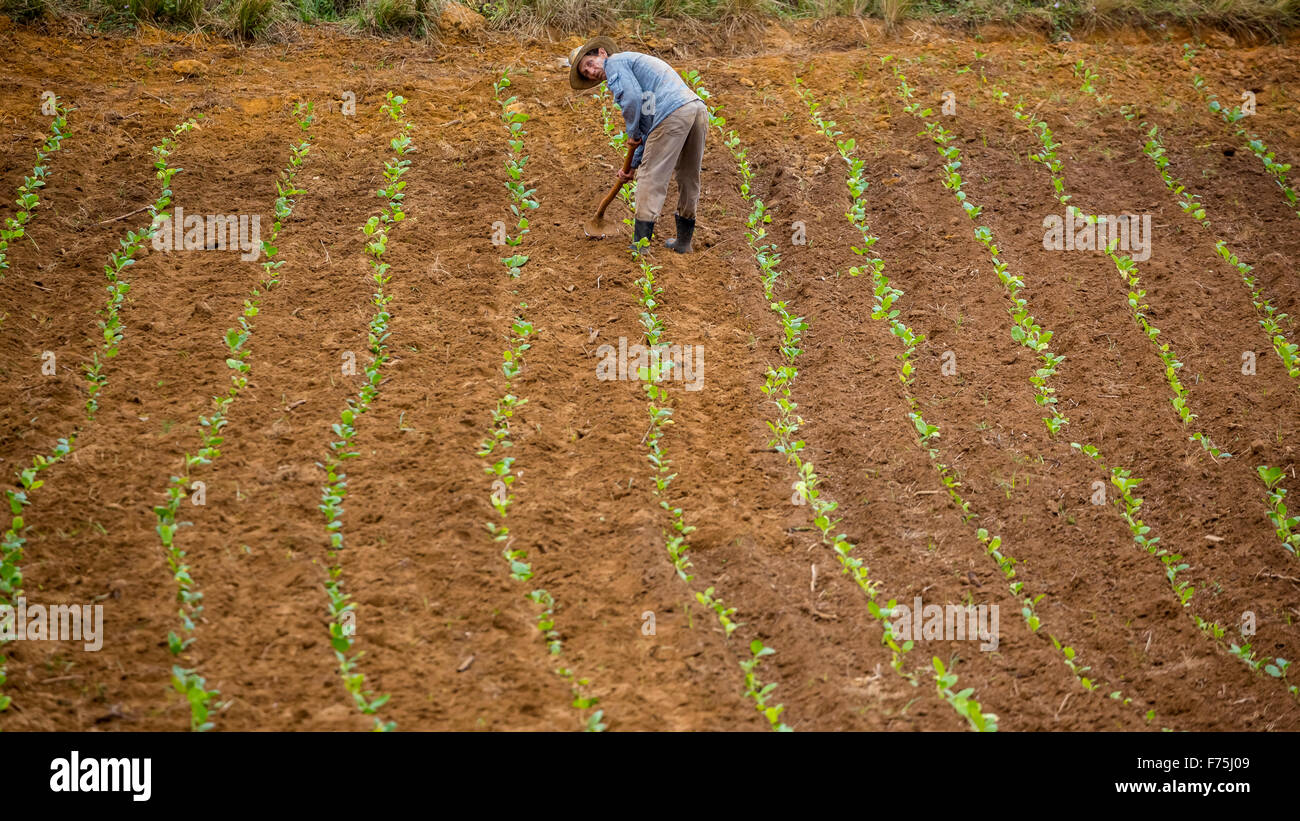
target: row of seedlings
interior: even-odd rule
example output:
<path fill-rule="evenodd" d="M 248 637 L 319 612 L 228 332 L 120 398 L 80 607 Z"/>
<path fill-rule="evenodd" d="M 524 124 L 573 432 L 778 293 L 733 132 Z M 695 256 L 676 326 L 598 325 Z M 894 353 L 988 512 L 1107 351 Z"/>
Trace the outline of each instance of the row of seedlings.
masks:
<path fill-rule="evenodd" d="M 1146 291 L 1140 287 L 1140 273 L 1136 262 L 1131 255 L 1116 252 L 1119 243 L 1116 231 L 1110 231 L 1105 217 L 1085 213 L 1066 200 L 1062 201 L 1066 206 L 1067 218 L 1075 220 L 1083 219 L 1099 236 L 1108 235 L 1112 238 L 1104 244 L 1098 241 L 1099 250 L 1103 251 L 1115 266 L 1122 280 L 1128 288 L 1128 306 L 1134 321 L 1155 349 L 1165 367 L 1165 379 L 1174 395 L 1170 400 L 1185 428 L 1198 416 L 1189 407 L 1190 391 L 1182 382 L 1177 373 L 1183 366 L 1169 343 L 1159 342 L 1160 330 L 1151 323 L 1148 313 L 1150 306 L 1144 302 Z M 1032 125 L 1039 122 L 1038 117 L 1020 110 L 1019 117 L 1052 153 L 1048 159 L 1038 159 L 1049 155 L 1038 155 L 1035 159 L 1046 164 L 1053 174 L 1053 186 L 1059 200 L 1064 194 L 1063 166 L 1059 161 L 1053 166 L 1050 160 L 1055 158 L 1050 129 L 1043 125 Z M 1194 431 L 1188 439 L 1197 442 L 1215 459 L 1230 459 L 1233 455 L 1221 449 L 1202 431 Z M 1099 77 L 1080 62 L 1075 65 L 1075 71 L 1082 79 L 1082 90 L 1089 95 L 1096 95 L 1094 82 Z"/>
<path fill-rule="evenodd" d="M 1237 271 L 1251 295 L 1252 303 L 1259 316 L 1258 321 L 1291 378 L 1300 379 L 1300 345 L 1290 342 L 1283 330 L 1283 323 L 1291 324 L 1289 315 L 1280 311 L 1264 293 L 1257 277 L 1252 275 L 1253 267 L 1242 260 L 1228 245 L 1226 239 L 1216 236 L 1216 250 L 1222 259 Z M 1186 185 L 1173 175 L 1168 166 L 1170 161 L 1159 133 L 1159 127 L 1141 118 L 1135 105 L 1121 108 L 1123 114 L 1130 120 L 1139 119 L 1141 127 L 1146 131 L 1146 140 L 1143 146 L 1144 153 L 1152 161 L 1169 191 L 1177 198 L 1180 208 L 1195 219 L 1202 227 L 1214 234 L 1206 209 L 1199 195 L 1188 191 Z"/>
<path fill-rule="evenodd" d="M 766 242 L 767 232 L 764 226 L 772 221 L 765 203 L 752 190 L 754 171 L 736 130 L 723 130 L 726 123 L 717 106 L 710 104 L 710 122 L 718 131 L 737 164 L 740 195 L 752 208 L 746 219 L 746 239 L 758 265 L 761 285 L 770 308 L 780 319 L 783 334 L 778 348 L 784 364 L 766 369 L 763 390 L 777 408 L 776 418 L 766 421 L 772 437 L 767 444 L 794 466 L 797 479 L 793 486 L 802 504 L 808 505 L 822 545 L 831 550 L 845 575 L 849 575 L 866 597 L 868 611 L 882 628 L 881 643 L 891 651 L 891 667 L 913 686 L 920 686 L 915 674 L 905 669 L 904 656 L 915 646 L 911 640 L 899 641 L 894 635 L 890 619 L 897 600 L 882 601 L 879 581 L 872 580 L 869 568 L 863 559 L 852 554 L 856 547 L 844 533 L 834 533 L 840 520 L 831 517 L 840 505 L 822 486 L 813 463 L 802 456 L 806 442 L 794 438 L 804 421 L 791 397 L 798 372 L 797 359 L 802 353 L 802 335 L 810 326 L 806 319 L 791 312 L 789 302 L 777 299 L 776 288 L 782 274 L 779 268 L 781 258 L 775 243 Z M 976 729 L 993 729 L 996 718 L 971 705 L 970 692 L 958 693 L 956 675 L 948 671 L 939 658 L 932 659 L 937 693 Z M 706 102 L 712 98 L 695 71 L 683 75 Z M 865 192 L 865 183 L 859 175 L 849 186 Z M 854 210 L 866 207 L 855 195 Z M 864 252 L 876 239 L 864 240 Z M 849 165 L 857 164 L 860 173 L 862 160 L 853 159 Z"/>
<path fill-rule="evenodd" d="M 974 229 L 974 237 L 988 252 L 996 275 L 1009 300 L 1010 334 L 1013 340 L 1036 354 L 1040 364 L 1029 380 L 1035 392 L 1034 401 L 1050 413 L 1043 420 L 1050 435 L 1055 436 L 1070 422 L 1060 410 L 1054 388 L 1048 384 L 1065 357 L 1052 351 L 1050 344 L 1054 335 L 1052 331 L 1044 329 L 1032 313 L 1027 299 L 1022 295 L 1026 286 L 1023 276 L 1013 273 L 1002 256 L 992 228 L 978 223 Z M 968 195 L 961 172 L 962 161 L 955 134 L 933 119 L 934 111 L 914 100 L 914 91 L 899 66 L 894 65 L 894 74 L 899 83 L 897 90 L 906 111 L 919 119 L 944 163 L 941 168 L 942 182 L 972 221 L 977 221 L 983 210 Z M 1032 633 L 1044 633 L 1081 686 L 1090 693 L 1101 694 L 1128 705 L 1133 701 L 1118 689 L 1112 689 L 1083 663 L 1075 649 L 1044 628 L 1037 605 L 1047 594 L 1026 593 L 1023 581 L 1014 581 L 1014 559 L 1005 555 L 1006 561 L 997 561 L 1011 587 L 1011 592 L 1022 601 L 1022 616 Z M 1070 199 L 1058 186 L 1056 197 L 1064 204 Z M 1053 154 L 1042 159 L 1059 169 L 1059 162 Z M 1154 717 L 1154 710 L 1147 710 L 1145 717 L 1148 722 Z"/>
<path fill-rule="evenodd" d="M 406 183 L 402 178 L 412 163 L 404 158 L 415 150 L 411 134 L 415 127 L 406 118 L 404 110 L 406 99 L 389 91 L 380 110 L 398 127 L 398 134 L 389 141 L 393 154 L 386 162 L 383 176 L 386 184 L 375 193 L 384 201 L 379 215 L 371 216 L 361 228 L 365 238 L 365 252 L 375 287 L 372 299 L 375 310 L 368 324 L 368 346 L 372 359 L 364 368 L 365 380 L 356 398 L 350 398 L 331 429 L 337 438 L 329 443 L 329 452 L 320 466 L 326 471 L 326 482 L 322 487 L 319 508 L 324 516 L 329 545 L 326 589 L 329 599 L 329 636 L 344 686 L 360 712 L 373 718 L 375 732 L 387 732 L 396 729 L 396 722 L 381 720 L 376 714 L 391 696 L 387 694 L 376 696 L 366 688 L 365 675 L 358 670 L 358 662 L 365 651 L 353 652 L 355 642 L 356 606 L 344 589 L 340 554 L 344 546 L 342 523 L 347 485 L 344 469 L 346 461 L 360 456 L 354 445 L 356 420 L 367 411 L 378 397 L 383 378 L 382 370 L 389 360 L 388 345 L 391 297 L 385 293 L 384 286 L 391 280 L 390 265 L 385 259 L 390 230 L 406 218 L 403 208 Z"/>
<path fill-rule="evenodd" d="M 1244 261 L 1228 245 L 1226 240 L 1216 235 L 1200 195 L 1188 191 L 1186 185 L 1173 174 L 1169 167 L 1170 160 L 1159 130 L 1135 104 L 1120 105 L 1119 111 L 1128 121 L 1137 121 L 1144 133 L 1143 152 L 1152 162 L 1166 187 L 1176 198 L 1180 209 L 1216 238 L 1215 248 L 1220 257 L 1237 271 L 1250 294 L 1260 325 L 1291 378 L 1300 379 L 1300 344 L 1290 342 L 1283 329 L 1283 323 L 1290 325 L 1289 315 L 1277 309 L 1252 273 L 1253 267 Z M 1284 550 L 1294 558 L 1300 548 L 1300 533 L 1296 532 L 1300 518 L 1288 516 L 1284 499 L 1286 491 L 1278 486 L 1284 476 L 1281 468 L 1258 466 L 1257 473 L 1265 485 L 1267 513 Z M 1108 99 L 1095 91 L 1092 81 L 1098 77 L 1081 59 L 1076 65 L 1076 72 L 1087 78 L 1085 91 L 1091 88 L 1099 103 L 1106 105 Z"/>
<path fill-rule="evenodd" d="M 119 242 L 119 249 L 112 252 L 104 270 L 107 283 L 108 300 L 98 325 L 102 333 L 101 348 L 92 353 L 91 361 L 83 365 L 87 381 L 88 398 L 85 407 L 87 419 L 92 421 L 98 409 L 98 396 L 109 381 L 103 367 L 117 355 L 125 331 L 120 312 L 131 284 L 123 276 L 124 270 L 134 263 L 139 249 L 159 231 L 163 219 L 170 216 L 168 209 L 172 200 L 171 178 L 182 169 L 170 167 L 168 163 L 171 153 L 175 150 L 178 136 L 197 127 L 201 114 L 179 125 L 152 150 L 156 173 L 161 185 L 159 197 L 149 208 L 151 222 L 148 227 L 135 231 L 129 231 Z"/>
<path fill-rule="evenodd" d="M 1241 124 L 1247 114 L 1240 105 L 1228 109 L 1209 88 L 1203 76 L 1193 70 L 1192 84 L 1206 102 L 1209 109 L 1219 115 L 1233 131 L 1235 136 L 1244 140 L 1247 147 L 1263 165 L 1265 169 L 1274 180 L 1290 207 L 1295 209 L 1295 214 L 1300 218 L 1300 197 L 1287 179 L 1287 174 L 1291 169 L 1291 164 L 1279 162 L 1261 138 L 1245 129 Z M 1193 69 L 1193 62 L 1200 49 L 1189 44 L 1183 44 L 1183 59 L 1189 69 Z"/>
<path fill-rule="evenodd" d="M 49 163 L 52 154 L 60 150 L 63 142 L 68 133 L 68 117 L 73 109 L 61 104 L 56 96 L 42 102 L 44 109 L 53 112 L 53 120 L 49 129 L 49 135 L 40 147 L 36 148 L 37 160 L 30 176 L 24 176 L 23 182 L 17 188 L 17 210 L 13 216 L 6 217 L 0 232 L 0 279 L 4 279 L 4 273 L 9 267 L 7 254 L 10 243 L 25 236 L 25 226 L 31 222 L 40 203 L 39 190 L 45 186 L 50 174 Z"/>
<path fill-rule="evenodd" d="M 503 352 L 502 370 L 506 384 L 505 393 L 497 401 L 489 434 L 481 443 L 476 455 L 490 462 L 484 470 L 491 478 L 489 500 L 500 521 L 488 520 L 486 528 L 494 543 L 501 545 L 511 578 L 518 582 L 528 582 L 534 575 L 526 549 L 514 547 L 514 538 L 505 522 L 516 496 L 510 491 L 516 479 L 513 457 L 505 454 L 512 446 L 510 419 L 528 400 L 515 394 L 513 384 L 523 371 L 525 353 L 536 330 L 523 314 L 527 303 L 521 302 L 511 324 L 510 348 Z M 528 114 L 521 110 L 516 95 L 505 96 L 512 83 L 507 68 L 493 84 L 494 96 L 500 108 L 500 117 L 508 132 L 505 186 L 509 193 L 515 233 L 505 232 L 503 245 L 514 252 L 500 260 L 511 280 L 517 279 L 530 258 L 518 249 L 529 232 L 528 213 L 541 205 L 523 177 L 529 157 L 524 152 Z M 539 609 L 536 624 L 545 640 L 550 656 L 560 662 L 564 642 L 556 622 L 557 603 L 553 595 L 542 587 L 530 591 L 527 596 Z M 561 663 L 554 671 L 570 685 L 573 709 L 591 711 L 599 699 L 586 693 L 590 680 L 578 676 Z M 593 710 L 585 717 L 585 729 L 591 733 L 606 730 L 603 710 Z"/>
<path fill-rule="evenodd" d="M 803 85 L 803 78 L 795 77 L 794 88 L 807 107 L 809 122 L 833 143 L 846 166 L 846 183 L 852 203 L 844 215 L 861 237 L 861 245 L 852 246 L 852 252 L 864 258 L 866 265 L 849 267 L 848 274 L 855 277 L 868 272 L 872 279 L 873 319 L 887 324 L 891 334 L 901 343 L 899 376 L 902 392 L 908 407 L 908 418 L 917 432 L 921 446 L 938 469 L 941 481 L 966 522 L 974 520 L 968 504 L 959 494 L 960 483 L 950 468 L 938 461 L 939 427 L 924 420 L 920 405 L 910 389 L 915 377 L 914 351 L 926 339 L 900 319 L 900 310 L 894 306 L 905 293 L 893 285 L 885 272 L 885 262 L 872 251 L 879 238 L 872 230 L 866 218 L 868 182 L 865 177 L 865 161 L 856 155 L 856 139 L 844 138 L 835 121 L 823 118 L 820 112 L 821 104 Z M 931 668 L 937 691 L 976 732 L 995 732 L 999 723 L 996 714 L 984 712 L 971 687 L 956 691 L 955 659 L 946 665 L 937 657 L 932 657 Z M 892 635 L 889 620 L 895 601 L 880 606 L 877 594 L 878 583 L 867 582 L 865 567 L 853 564 L 862 560 L 849 558 L 848 552 L 852 547 L 841 534 L 832 545 L 846 570 L 851 572 L 868 598 L 869 610 L 882 626 L 882 639 L 894 654 L 894 669 L 914 682 L 914 674 L 904 671 L 902 656 L 911 649 L 911 642 L 898 643 Z M 1014 575 L 1014 560 L 1001 552 L 999 539 L 981 530 L 981 539 L 985 548 L 1010 575 Z M 804 483 L 815 477 L 810 464 L 797 462 Z M 826 535 L 830 521 L 818 521 L 818 526 Z M 788 401 L 784 394 L 779 398 Z"/>
<path fill-rule="evenodd" d="M 1217 622 L 1205 619 L 1191 610 L 1195 587 L 1185 576 L 1191 567 L 1182 554 L 1160 545 L 1160 536 L 1151 536 L 1151 529 L 1140 517 L 1143 499 L 1133 494 L 1143 479 L 1134 475 L 1130 469 L 1108 463 L 1097 447 L 1091 444 L 1072 442 L 1072 447 L 1091 458 L 1106 473 L 1119 494 L 1113 503 L 1127 526 L 1135 543 L 1149 554 L 1161 561 L 1170 588 L 1184 610 L 1202 632 L 1257 673 L 1266 673 L 1280 679 L 1293 696 L 1300 697 L 1300 689 L 1285 679 L 1291 662 L 1281 658 L 1270 661 L 1257 659 L 1250 643 L 1223 642 L 1227 629 Z M 1034 113 L 1025 111 L 1023 106 L 1018 110 L 1020 122 L 1040 141 L 1041 152 L 1030 156 L 1049 170 L 1054 190 L 1061 192 L 1057 195 L 1069 198 L 1064 186 L 1063 165 L 1056 153 L 1057 145 L 1050 129 Z M 1143 313 L 1147 308 L 1142 302 L 1145 292 L 1132 283 L 1128 299 L 1130 310 L 1139 326 L 1152 340 L 1159 331 L 1150 326 Z M 1098 76 L 1086 71 L 1083 91 L 1092 95 L 1092 82 Z M 1109 243 L 1108 254 L 1114 258 L 1115 239 Z M 1166 362 L 1166 379 L 1174 379 L 1170 368 Z M 1168 353 L 1168 343 L 1162 346 L 1162 353 Z M 995 95 L 996 99 L 1006 102 L 1006 97 Z"/>
<path fill-rule="evenodd" d="M 239 327 L 227 329 L 222 339 L 227 348 L 225 362 L 232 373 L 230 387 L 222 394 L 213 397 L 213 411 L 197 420 L 202 446 L 193 454 L 185 454 L 183 475 L 171 475 L 165 494 L 166 502 L 153 508 L 156 521 L 155 529 L 166 552 L 168 564 L 177 587 L 181 632 L 169 631 L 168 650 L 178 659 L 194 643 L 195 623 L 203 611 L 203 593 L 198 590 L 185 551 L 178 542 L 178 530 L 193 523 L 178 520 L 183 502 L 188 496 L 195 505 L 206 492 L 205 483 L 194 479 L 194 470 L 211 465 L 220 456 L 229 409 L 248 383 L 250 342 L 254 329 L 252 320 L 258 315 L 263 293 L 280 285 L 278 270 L 282 264 L 275 244 L 286 220 L 291 216 L 295 196 L 306 192 L 296 186 L 295 178 L 307 159 L 311 146 L 309 130 L 314 120 L 312 103 L 297 103 L 293 111 L 302 139 L 290 145 L 290 158 L 276 181 L 277 196 L 273 208 L 273 221 L 269 238 L 260 241 L 262 279 L 246 299 L 238 321 Z M 191 730 L 202 732 L 212 728 L 211 714 L 222 708 L 222 704 L 214 701 L 220 691 L 207 688 L 205 680 L 195 669 L 174 664 L 171 671 L 171 686 L 189 702 L 191 713 Z"/>
<path fill-rule="evenodd" d="M 157 199 L 148 207 L 152 222 L 143 229 L 129 231 L 119 242 L 119 248 L 111 253 L 105 271 L 109 297 L 98 324 L 102 339 L 100 347 L 92 353 L 92 361 L 83 365 L 89 380 L 89 398 L 85 406 L 86 422 L 91 422 L 98 407 L 96 397 L 108 380 L 103 368 L 104 363 L 117 355 L 125 333 L 119 311 L 130 286 L 122 274 L 133 262 L 140 249 L 156 232 L 162 219 L 168 217 L 172 193 L 170 186 L 172 176 L 182 169 L 169 167 L 168 158 L 175 148 L 177 137 L 195 128 L 198 118 L 189 118 L 151 149 L 160 189 Z M 40 474 L 72 453 L 81 428 L 80 424 L 71 434 L 58 440 L 48 455 L 40 453 L 33 458 L 31 467 L 18 470 L 16 487 L 4 490 L 9 510 L 9 523 L 0 540 L 0 605 L 13 605 L 22 594 L 23 577 L 20 565 L 26 540 L 24 533 L 28 526 L 23 510 L 32 503 L 30 495 L 44 484 Z M 4 685 L 6 660 L 0 655 L 0 687 Z M 0 711 L 6 709 L 12 701 L 0 691 Z"/>
<path fill-rule="evenodd" d="M 652 493 L 668 516 L 670 527 L 663 531 L 665 548 L 678 576 L 692 592 L 699 603 L 713 611 L 727 639 L 745 623 L 738 620 L 736 607 L 727 606 L 714 585 L 697 591 L 691 569 L 689 536 L 697 528 L 687 524 L 683 507 L 669 500 L 670 487 L 677 474 L 672 472 L 672 462 L 664 442 L 667 428 L 674 423 L 672 401 L 666 385 L 679 363 L 673 361 L 670 345 L 664 339 L 665 328 L 656 311 L 661 306 L 663 289 L 657 282 L 656 273 L 661 267 L 652 264 L 649 255 L 649 240 L 644 239 L 630 251 L 640 273 L 636 281 L 641 322 L 648 355 L 646 365 L 637 367 L 637 377 L 645 391 L 650 425 L 644 440 L 647 450 L 646 456 L 652 467 Z M 778 684 L 772 682 L 764 683 L 759 675 L 763 659 L 777 652 L 756 636 L 748 645 L 748 657 L 739 662 L 744 673 L 745 695 L 774 732 L 793 731 L 781 718 L 785 705 L 772 703 L 771 697 Z M 605 114 L 602 123 L 611 146 L 620 151 L 625 150 L 627 135 Z M 630 212 L 636 213 L 631 196 L 624 196 Z"/>

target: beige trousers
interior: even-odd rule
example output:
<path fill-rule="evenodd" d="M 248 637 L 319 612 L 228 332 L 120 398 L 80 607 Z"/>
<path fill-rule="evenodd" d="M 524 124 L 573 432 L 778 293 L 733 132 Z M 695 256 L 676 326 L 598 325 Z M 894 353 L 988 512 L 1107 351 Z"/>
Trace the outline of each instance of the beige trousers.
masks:
<path fill-rule="evenodd" d="M 653 221 L 660 216 L 666 197 L 669 180 L 675 171 L 679 192 L 677 214 L 692 220 L 695 216 L 700 190 L 701 166 L 708 126 L 707 108 L 702 101 L 696 100 L 685 104 L 675 110 L 651 131 L 646 141 L 641 164 L 637 171 L 636 206 L 636 220 Z"/>

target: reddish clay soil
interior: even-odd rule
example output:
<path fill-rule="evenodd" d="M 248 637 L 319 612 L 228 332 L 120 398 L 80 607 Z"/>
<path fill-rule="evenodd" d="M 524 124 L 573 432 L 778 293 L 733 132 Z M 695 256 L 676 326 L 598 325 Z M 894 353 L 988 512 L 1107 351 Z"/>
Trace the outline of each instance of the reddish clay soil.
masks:
<path fill-rule="evenodd" d="M 357 421 L 359 458 L 349 463 L 342 563 L 368 687 L 393 697 L 380 713 L 403 730 L 573 730 L 586 722 L 538 629 L 528 591 L 542 586 L 555 597 L 565 665 L 587 680 L 611 730 L 765 730 L 739 667 L 756 638 L 775 650 L 760 670 L 793 730 L 963 730 L 968 725 L 935 693 L 930 659 L 943 658 L 1004 730 L 1300 730 L 1300 706 L 1280 680 L 1251 670 L 1195 627 L 1191 613 L 1235 628 L 1246 610 L 1256 615 L 1258 657 L 1300 659 L 1300 568 L 1274 535 L 1256 465 L 1285 466 L 1292 490 L 1300 398 L 1257 323 L 1246 287 L 1213 250 L 1221 238 L 1252 264 L 1279 309 L 1300 316 L 1298 223 L 1262 166 L 1195 94 L 1176 39 L 1066 44 L 960 38 L 924 27 L 893 41 L 856 28 L 811 26 L 799 36 L 772 32 L 728 57 L 689 41 L 641 45 L 701 76 L 748 150 L 782 258 L 778 297 L 810 322 L 794 393 L 810 458 L 886 600 L 999 605 L 1002 642 L 994 653 L 966 641 L 921 641 L 903 660 L 919 687 L 892 671 L 880 628 L 792 495 L 793 469 L 768 443 L 773 404 L 761 389 L 782 337 L 746 242 L 737 165 L 711 131 L 695 256 L 655 253 L 668 339 L 705 346 L 704 390 L 670 389 L 676 414 L 664 441 L 678 474 L 668 497 L 692 526 L 693 584 L 679 580 L 663 544 L 668 517 L 650 491 L 646 398 L 638 383 L 596 380 L 597 346 L 642 338 L 637 275 L 623 237 L 586 241 L 580 228 L 621 163 L 600 128 L 600 101 L 571 91 L 558 61 L 578 41 L 412 44 L 305 33 L 299 42 L 249 47 L 153 32 L 131 39 L 4 30 L 0 187 L 19 185 L 48 124 L 38 101 L 47 88 L 77 108 L 37 213 L 0 286 L 0 457 L 7 476 L 80 427 L 74 455 L 45 472 L 26 512 L 25 591 L 29 603 L 103 603 L 106 641 L 96 654 L 70 642 L 9 643 L 3 730 L 186 730 L 190 708 L 171 688 L 167 632 L 178 629 L 176 590 L 151 510 L 198 443 L 197 421 L 228 383 L 223 340 L 262 271 L 233 252 L 144 252 L 130 269 L 124 340 L 93 422 L 85 422 L 82 365 L 97 347 L 107 254 L 157 194 L 149 148 L 190 115 L 205 115 L 173 153 L 175 203 L 190 213 L 257 213 L 268 226 L 299 100 L 318 106 L 299 197 L 279 241 L 282 285 L 265 294 L 253 333 L 250 384 L 231 408 L 220 458 L 204 473 L 206 505 L 187 507 L 181 539 L 206 608 L 181 662 L 221 692 L 218 730 L 368 730 L 340 680 L 328 634 L 327 541 L 318 504 L 332 425 L 361 382 L 339 368 L 346 351 L 365 360 L 372 290 L 359 227 L 374 213 L 393 126 L 379 109 L 387 90 L 405 96 L 415 144 L 403 222 L 390 232 L 391 359 L 377 403 Z M 1183 363 L 1195 424 L 1234 457 L 1213 460 L 1179 422 L 1159 357 L 1129 316 L 1125 287 L 1104 255 L 1043 250 L 1042 218 L 1060 212 L 1031 134 L 982 90 L 981 74 L 1028 102 L 1055 131 L 1074 203 L 1095 214 L 1151 213 L 1154 252 L 1141 268 L 1152 320 Z M 885 55 L 894 55 L 924 102 L 953 90 L 965 183 L 1064 363 L 1052 382 L 1071 425 L 1049 436 L 1029 381 L 1038 361 L 1009 336 L 1008 300 L 968 219 L 939 178 L 941 161 L 917 119 L 903 111 Z M 872 314 L 871 280 L 844 275 L 857 258 L 843 163 L 793 90 L 798 74 L 866 161 L 868 218 L 906 323 L 924 335 L 911 388 L 977 519 L 963 522 L 909 421 L 894 337 Z M 488 534 L 490 480 L 476 451 L 505 386 L 500 357 L 520 302 L 538 330 L 514 390 L 529 400 L 512 422 L 517 475 L 510 529 L 538 575 L 519 584 Z M 1300 157 L 1299 68 L 1290 49 L 1207 48 L 1196 64 L 1224 100 L 1255 88 L 1261 113 L 1249 124 L 1286 162 Z M 527 179 L 540 202 L 522 250 L 532 258 L 517 281 L 505 276 L 491 226 L 507 217 L 506 143 L 491 83 L 508 66 L 527 122 Z M 1143 520 L 1186 561 L 1197 593 L 1184 609 L 1158 560 L 1136 546 L 1114 506 L 1090 503 L 1101 470 L 1069 446 L 1088 441 L 1142 478 Z M 1082 92 L 1070 66 L 1082 57 L 1116 103 L 1140 103 L 1162 127 L 1175 173 L 1204 198 L 1214 235 L 1182 212 L 1141 150 L 1142 131 Z M 999 532 L 1046 626 L 1032 633 L 974 528 Z M 1084 690 L 1046 634 L 1073 647 L 1093 678 L 1133 699 L 1130 705 Z M 744 625 L 729 638 L 692 591 L 713 586 Z M 182 78 L 170 66 L 183 58 L 204 63 L 203 74 Z M 1256 352 L 1258 373 L 1241 374 L 1242 352 Z M 356 93 L 355 116 L 340 113 L 342 91 Z M 57 374 L 41 375 L 43 352 L 54 352 Z M 672 189 L 660 230 L 671 234 Z M 808 244 L 788 242 L 800 222 Z"/>

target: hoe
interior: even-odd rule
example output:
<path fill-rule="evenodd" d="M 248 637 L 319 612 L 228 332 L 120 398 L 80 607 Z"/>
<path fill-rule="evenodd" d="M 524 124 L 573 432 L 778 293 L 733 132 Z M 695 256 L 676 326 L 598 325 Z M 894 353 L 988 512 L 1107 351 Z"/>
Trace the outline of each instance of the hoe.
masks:
<path fill-rule="evenodd" d="M 604 239 L 613 228 L 604 218 L 607 207 L 627 183 L 621 179 L 605 196 L 601 202 L 595 216 L 584 225 L 584 232 L 589 239 Z M 623 174 L 629 173 L 633 157 L 635 146 L 629 146 L 623 167 Z"/>

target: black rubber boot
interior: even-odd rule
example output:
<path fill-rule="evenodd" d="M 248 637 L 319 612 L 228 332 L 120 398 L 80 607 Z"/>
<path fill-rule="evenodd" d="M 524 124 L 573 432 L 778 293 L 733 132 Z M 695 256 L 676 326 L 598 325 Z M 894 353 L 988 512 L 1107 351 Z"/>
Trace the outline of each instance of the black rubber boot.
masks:
<path fill-rule="evenodd" d="M 634 251 L 638 251 L 637 244 L 641 239 L 651 240 L 654 226 L 654 221 L 649 221 L 635 220 L 634 225 L 634 238 L 630 247 Z"/>
<path fill-rule="evenodd" d="M 692 241 L 695 224 L 695 219 L 687 218 L 675 214 L 676 232 L 676 238 L 665 241 L 664 246 L 669 249 L 678 253 L 686 254 L 693 252 Z"/>

